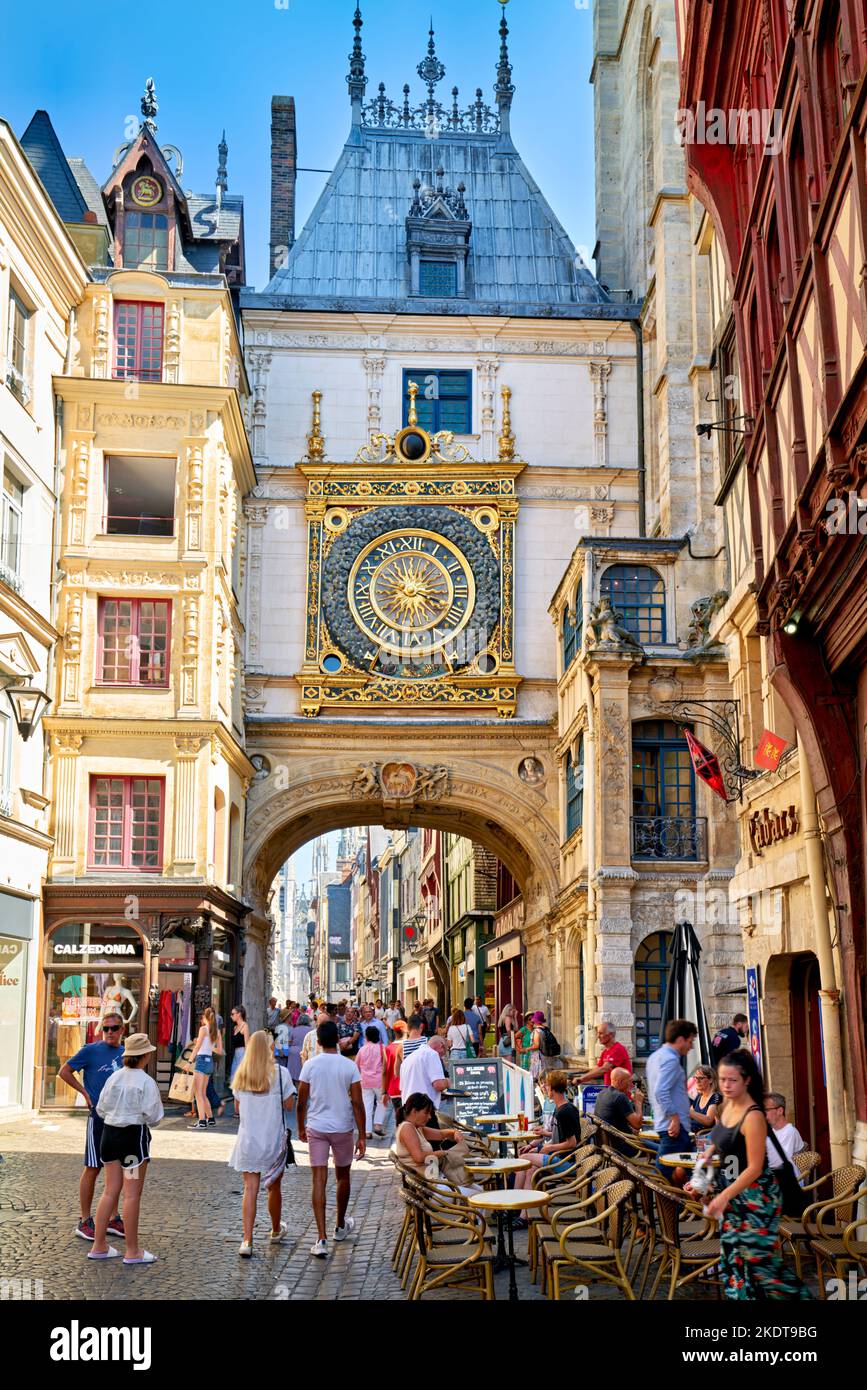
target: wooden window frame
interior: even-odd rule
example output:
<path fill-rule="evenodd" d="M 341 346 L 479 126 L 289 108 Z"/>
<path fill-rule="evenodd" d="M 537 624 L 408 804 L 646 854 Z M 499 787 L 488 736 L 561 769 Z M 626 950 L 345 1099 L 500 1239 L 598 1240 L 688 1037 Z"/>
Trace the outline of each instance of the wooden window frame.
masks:
<path fill-rule="evenodd" d="M 95 684 L 103 688 L 121 688 L 130 687 L 162 690 L 169 689 L 171 682 L 171 651 L 173 604 L 171 599 L 130 598 L 125 599 L 108 596 L 99 596 L 97 610 L 97 662 Z M 129 602 L 132 606 L 130 638 L 134 639 L 130 649 L 128 680 L 108 680 L 104 674 L 104 637 L 106 606 L 111 603 L 122 603 Z M 140 660 L 141 609 L 143 604 L 153 604 L 155 608 L 166 609 L 165 679 L 159 681 L 139 680 Z"/>
<path fill-rule="evenodd" d="M 115 300 L 114 305 L 112 379 L 145 381 L 161 383 L 163 379 L 165 335 L 165 306 L 161 301 Z M 119 340 L 118 331 L 121 311 L 135 310 L 134 359 L 132 366 L 119 364 Z M 145 310 L 153 311 L 155 320 L 159 319 L 158 332 L 152 333 L 152 341 L 159 344 L 158 366 L 142 367 Z"/>
<path fill-rule="evenodd" d="M 473 430 L 473 370 L 468 368 L 451 369 L 447 368 L 404 368 L 402 380 L 402 418 L 404 428 L 408 423 L 408 411 L 409 401 L 408 388 L 410 380 L 419 383 L 420 389 L 417 405 L 420 415 L 429 403 L 432 407 L 432 419 L 429 425 L 420 419 L 420 426 L 432 435 L 447 427 L 441 423 L 441 413 L 442 399 L 438 389 L 437 396 L 430 401 L 423 397 L 424 383 L 430 378 L 435 377 L 439 388 L 440 377 L 464 377 L 466 385 L 466 395 L 447 397 L 449 401 L 466 401 L 467 412 L 466 419 L 466 429 L 452 431 L 459 435 L 471 435 Z"/>
<path fill-rule="evenodd" d="M 115 775 L 108 773 L 91 773 L 90 778 L 88 800 L 88 871 L 109 873 L 126 872 L 138 874 L 161 874 L 164 865 L 165 803 L 165 777 Z M 160 800 L 157 833 L 159 860 L 158 864 L 151 866 L 136 865 L 132 861 L 132 812 L 133 808 L 132 791 L 135 782 L 155 783 L 159 785 Z M 123 784 L 122 831 L 122 862 L 118 864 L 95 864 L 96 799 L 99 783 L 119 781 Z"/>

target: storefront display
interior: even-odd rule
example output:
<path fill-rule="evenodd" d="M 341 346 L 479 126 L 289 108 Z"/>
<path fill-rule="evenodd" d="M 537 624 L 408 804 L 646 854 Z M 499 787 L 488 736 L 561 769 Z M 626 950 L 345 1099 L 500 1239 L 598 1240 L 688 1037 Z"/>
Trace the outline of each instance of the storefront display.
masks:
<path fill-rule="evenodd" d="M 8 936 L 0 936 L 0 1109 L 22 1103 L 22 1096 L 24 1048 L 24 1032 L 28 950 L 28 941 Z"/>
<path fill-rule="evenodd" d="M 84 1104 L 80 1096 L 57 1077 L 62 1067 L 84 1044 L 99 1040 L 102 1020 L 109 1011 L 120 1013 L 126 1024 L 135 1026 L 143 1017 L 144 967 L 144 940 L 137 930 L 128 924 L 85 923 L 61 925 L 47 936 L 44 961 L 46 992 L 46 1042 L 42 1105 L 62 1107 Z"/>

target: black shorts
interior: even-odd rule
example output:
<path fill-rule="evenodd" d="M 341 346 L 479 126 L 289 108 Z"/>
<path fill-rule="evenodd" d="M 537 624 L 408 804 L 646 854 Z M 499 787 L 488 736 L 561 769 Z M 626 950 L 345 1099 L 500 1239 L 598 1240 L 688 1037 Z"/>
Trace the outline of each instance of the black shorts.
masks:
<path fill-rule="evenodd" d="M 151 1135 L 148 1125 L 138 1125 L 118 1127 L 105 1124 L 102 1133 L 100 1156 L 103 1163 L 119 1161 L 125 1169 L 133 1170 L 151 1158 L 149 1150 Z"/>

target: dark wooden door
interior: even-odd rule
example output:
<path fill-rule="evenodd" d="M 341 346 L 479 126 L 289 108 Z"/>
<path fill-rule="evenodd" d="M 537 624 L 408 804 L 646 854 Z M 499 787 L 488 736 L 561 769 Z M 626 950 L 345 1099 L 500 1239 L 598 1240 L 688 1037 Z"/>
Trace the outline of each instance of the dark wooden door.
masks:
<path fill-rule="evenodd" d="M 830 1150 L 828 1116 L 819 991 L 819 965 L 814 955 L 809 954 L 796 958 L 792 965 L 790 984 L 794 1080 L 795 1092 L 788 1115 L 809 1146 L 821 1154 L 823 1171 L 830 1169 Z"/>

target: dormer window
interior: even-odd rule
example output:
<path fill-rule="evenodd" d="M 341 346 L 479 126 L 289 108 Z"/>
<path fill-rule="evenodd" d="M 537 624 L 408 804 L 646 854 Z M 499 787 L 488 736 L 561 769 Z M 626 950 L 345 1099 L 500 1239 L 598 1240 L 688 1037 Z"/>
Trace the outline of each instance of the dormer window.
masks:
<path fill-rule="evenodd" d="M 444 171 L 441 166 L 436 172 L 437 186 L 423 185 L 420 177 L 414 180 L 414 198 L 406 222 L 408 259 L 410 270 L 410 295 L 419 297 L 447 299 L 466 296 L 467 262 L 472 225 L 464 198 L 465 186 L 461 182 L 456 191 L 444 186 Z"/>
<path fill-rule="evenodd" d="M 168 218 L 165 214 L 149 213 L 130 210 L 125 215 L 123 243 L 123 263 L 125 268 L 155 271 L 168 271 Z"/>

